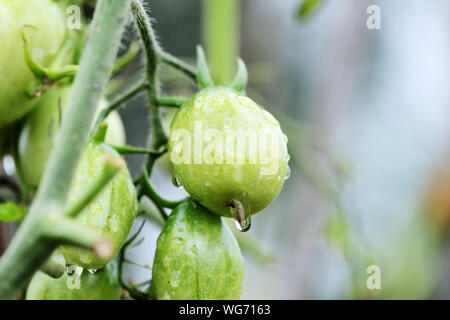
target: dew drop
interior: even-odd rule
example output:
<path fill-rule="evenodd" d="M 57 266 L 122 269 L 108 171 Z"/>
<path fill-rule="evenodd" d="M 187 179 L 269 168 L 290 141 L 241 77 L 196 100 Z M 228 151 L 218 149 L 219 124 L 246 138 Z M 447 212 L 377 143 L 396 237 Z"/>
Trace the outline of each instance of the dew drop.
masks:
<path fill-rule="evenodd" d="M 89 273 L 93 274 L 97 274 L 101 272 L 102 269 L 87 269 Z"/>
<path fill-rule="evenodd" d="M 238 220 L 235 220 L 235 224 L 237 229 L 242 232 L 246 232 L 250 229 L 251 225 L 251 217 L 248 217 L 240 223 Z"/>
<path fill-rule="evenodd" d="M 178 188 L 182 187 L 182 184 L 179 178 L 174 175 L 172 177 L 172 182 L 174 186 Z"/>
<path fill-rule="evenodd" d="M 289 166 L 286 167 L 286 172 L 284 180 L 286 180 L 290 177 L 291 173 L 291 170 Z"/>
<path fill-rule="evenodd" d="M 194 245 L 190 248 L 191 252 L 195 255 L 198 255 L 199 253 L 198 249 L 196 245 Z"/>

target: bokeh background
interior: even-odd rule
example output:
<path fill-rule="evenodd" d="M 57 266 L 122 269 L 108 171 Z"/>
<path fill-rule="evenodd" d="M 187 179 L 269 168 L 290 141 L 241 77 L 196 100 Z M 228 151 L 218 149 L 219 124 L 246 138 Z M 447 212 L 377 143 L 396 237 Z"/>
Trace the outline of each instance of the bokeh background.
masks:
<path fill-rule="evenodd" d="M 241 236 L 258 244 L 244 251 L 246 265 L 242 298 L 251 299 L 349 299 L 450 298 L 449 255 L 450 189 L 450 3 L 445 0 L 360 0 L 324 1 L 319 9 L 305 19 L 298 18 L 299 0 L 228 0 L 221 11 L 226 17 L 232 9 L 235 21 L 231 33 L 222 31 L 211 21 L 211 3 L 207 1 L 151 0 L 149 6 L 161 44 L 170 52 L 193 61 L 195 57 L 195 44 L 203 43 L 216 78 L 222 76 L 222 81 L 234 73 L 234 58 L 222 58 L 220 52 L 234 52 L 246 61 L 249 71 L 248 95 L 276 115 L 289 138 L 292 173 L 279 197 L 265 210 L 254 217 L 251 231 Z M 145 144 L 146 134 L 143 102 L 138 99 L 123 111 L 131 144 Z M 159 226 L 146 224 L 144 243 L 130 252 L 130 259 L 150 266 Z M 162 161 L 154 181 L 165 197 L 176 199 L 185 193 L 171 184 L 170 169 Z M 163 90 L 171 94 L 189 95 L 193 89 L 188 82 L 167 70 L 162 70 L 162 76 L 167 80 Z M 366 23 L 368 17 L 367 8 L 374 4 L 380 7 L 382 29 L 368 30 Z M 381 290 L 369 290 L 366 285 L 369 265 L 378 265 L 381 272 Z M 128 276 L 143 281 L 149 278 L 150 271 L 130 265 Z M 230 71 L 217 71 L 223 63 Z M 133 158 L 129 162 L 139 166 L 139 159 Z M 231 26 L 222 21 L 224 28 Z"/>
<path fill-rule="evenodd" d="M 342 0 L 338 1 L 324 0 L 318 10 L 303 19 L 297 16 L 302 0 L 147 0 L 158 38 L 166 50 L 191 62 L 195 61 L 195 44 L 203 43 L 216 81 L 226 83 L 235 73 L 235 56 L 242 56 L 249 69 L 248 95 L 275 115 L 289 139 L 291 175 L 278 198 L 266 209 L 254 217 L 251 231 L 237 234 L 246 244 L 243 249 L 246 264 L 242 299 L 450 299 L 450 254 L 450 81 L 450 2 L 446 0 Z M 127 264 L 126 277 L 136 282 L 148 280 L 152 272 L 144 265 L 151 266 L 157 237 L 161 227 L 156 223 L 146 223 L 143 233 L 144 241 L 128 252 L 128 259 L 145 267 Z M 144 97 L 137 97 L 121 110 L 130 145 L 146 146 L 149 131 Z M 152 179 L 159 192 L 169 199 L 181 199 L 186 193 L 171 183 L 171 170 L 167 160 L 161 159 Z M 188 81 L 177 73 L 165 68 L 161 71 L 163 93 L 188 96 L 196 90 Z M 367 289 L 367 267 L 377 265 L 381 273 L 381 289 Z M 378 5 L 381 15 L 381 29 L 369 30 L 366 23 L 370 15 L 366 10 L 371 5 Z M 112 86 L 121 84 L 122 76 L 138 77 L 141 64 L 135 63 L 114 80 Z M 127 157 L 131 170 L 136 173 L 144 159 L 138 156 Z M 129 27 L 123 50 L 137 34 Z M 173 111 L 165 114 L 165 122 L 168 127 Z"/>

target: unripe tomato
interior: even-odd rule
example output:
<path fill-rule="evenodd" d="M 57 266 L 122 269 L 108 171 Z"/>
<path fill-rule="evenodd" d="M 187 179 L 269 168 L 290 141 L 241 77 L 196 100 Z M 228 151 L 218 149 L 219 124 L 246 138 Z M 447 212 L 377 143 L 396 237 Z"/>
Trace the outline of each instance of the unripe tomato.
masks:
<path fill-rule="evenodd" d="M 114 256 L 119 251 L 126 239 L 132 227 L 137 211 L 137 204 L 135 188 L 128 169 L 122 169 L 91 203 L 77 216 L 77 220 L 87 227 L 94 229 L 115 242 L 115 249 Z M 87 189 L 95 179 L 101 175 L 104 165 L 106 153 L 115 157 L 119 157 L 118 153 L 112 148 L 106 144 L 95 142 L 89 142 L 84 151 L 76 171 L 69 195 L 69 202 L 78 200 L 81 193 Z M 104 261 L 98 257 L 90 250 L 72 246 L 62 246 L 61 251 L 65 259 L 67 264 L 74 264 L 90 269 L 95 269 L 102 268 L 107 261 Z"/>
<path fill-rule="evenodd" d="M 59 4 L 51 0 L 1 0 L 0 5 L 0 37 L 1 41 L 0 60 L 0 127 L 12 122 L 27 113 L 33 106 L 30 102 L 30 98 L 26 96 L 25 91 L 27 87 L 34 78 L 34 76 L 25 63 L 23 41 L 21 35 L 23 26 L 28 24 L 36 28 L 29 28 L 25 30 L 33 59 L 41 65 L 48 66 L 58 51 L 65 37 L 66 31 L 64 12 Z"/>
<path fill-rule="evenodd" d="M 175 177 L 195 200 L 217 214 L 228 217 L 233 216 L 232 205 L 233 200 L 241 202 L 247 217 L 264 209 L 279 193 L 285 180 L 289 175 L 287 144 L 287 139 L 281 130 L 278 121 L 268 112 L 244 95 L 226 87 L 213 87 L 202 90 L 191 98 L 181 109 L 172 122 L 168 146 L 174 169 Z"/>
<path fill-rule="evenodd" d="M 61 99 L 61 106 L 65 110 L 71 90 L 71 86 L 65 86 L 61 87 L 56 87 L 47 92 L 41 97 L 34 100 L 33 103 L 36 104 L 33 111 L 27 116 L 21 133 L 19 139 L 19 171 L 25 184 L 29 187 L 34 189 L 38 187 L 39 183 L 49 156 L 55 141 L 56 135 L 59 129 L 59 125 L 60 117 L 64 117 L 64 113 L 59 114 L 59 102 Z M 108 127 L 105 141 L 114 145 L 125 145 L 125 129 L 118 113 L 113 111 L 107 119 Z M 102 99 L 99 110 L 107 106 L 106 100 Z"/>
<path fill-rule="evenodd" d="M 26 300 L 120 300 L 120 286 L 118 281 L 117 268 L 117 263 L 112 261 L 103 269 L 96 273 L 92 273 L 84 268 L 80 276 L 76 271 L 70 276 L 66 273 L 58 279 L 54 279 L 39 271 L 34 275 L 28 287 L 26 294 Z"/>
<path fill-rule="evenodd" d="M 177 207 L 169 217 L 158 239 L 156 252 L 152 272 L 153 274 L 151 292 L 156 299 L 169 299 L 173 300 L 188 299 L 214 300 L 219 299 L 239 299 L 241 290 L 243 273 L 243 261 L 239 247 L 235 238 L 220 216 L 211 213 L 203 207 L 195 205 L 192 201 L 188 200 Z"/>

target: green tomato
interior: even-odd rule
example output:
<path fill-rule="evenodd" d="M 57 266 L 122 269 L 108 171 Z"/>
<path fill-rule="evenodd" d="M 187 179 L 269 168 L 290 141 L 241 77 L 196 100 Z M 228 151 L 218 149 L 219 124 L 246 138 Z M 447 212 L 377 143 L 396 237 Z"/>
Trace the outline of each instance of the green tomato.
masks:
<path fill-rule="evenodd" d="M 49 156 L 55 141 L 55 137 L 59 129 L 60 114 L 59 113 L 59 100 L 63 108 L 67 107 L 67 103 L 71 90 L 71 86 L 55 87 L 47 92 L 41 97 L 32 101 L 35 105 L 34 110 L 27 116 L 19 138 L 19 149 L 18 147 L 19 160 L 18 169 L 21 175 L 23 181 L 29 188 L 36 189 L 38 186 Z M 118 113 L 113 111 L 107 119 L 108 129 L 105 142 L 115 145 L 125 145 L 125 129 Z M 107 106 L 106 100 L 101 100 L 99 111 Z M 60 116 L 64 117 L 64 113 Z"/>
<path fill-rule="evenodd" d="M 88 228 L 91 228 L 114 241 L 115 247 L 114 256 L 119 251 L 126 239 L 132 227 L 137 211 L 137 204 L 135 188 L 128 169 L 124 167 L 90 204 L 77 216 L 77 220 Z M 77 200 L 83 192 L 90 186 L 92 182 L 101 175 L 104 167 L 105 157 L 108 154 L 114 157 L 119 157 L 118 153 L 107 144 L 95 142 L 89 142 L 83 153 L 74 177 L 68 199 L 69 203 Z M 73 246 L 65 246 L 61 246 L 61 251 L 65 259 L 67 264 L 74 264 L 90 269 L 98 269 L 103 267 L 107 261 L 104 261 L 98 257 L 90 250 Z"/>
<path fill-rule="evenodd" d="M 287 138 L 281 130 L 278 121 L 270 114 L 246 96 L 229 88 L 223 87 L 212 87 L 198 92 L 183 106 L 172 122 L 170 137 L 168 145 L 176 179 L 195 200 L 215 213 L 227 217 L 235 216 L 232 203 L 238 201 L 242 204 L 246 218 L 264 209 L 279 193 L 290 171 L 288 165 Z"/>
<path fill-rule="evenodd" d="M 34 60 L 41 65 L 48 66 L 57 53 L 65 38 L 66 30 L 64 12 L 60 5 L 51 0 L 1 0 L 0 5 L 0 37 L 1 41 L 0 60 L 0 127 L 12 122 L 26 114 L 33 106 L 25 93 L 26 88 L 35 77 L 25 63 L 23 42 L 21 34 L 23 25 L 32 25 L 35 29 L 30 28 L 24 29 L 30 46 L 30 51 Z"/>
<path fill-rule="evenodd" d="M 234 236 L 220 217 L 211 213 L 203 207 L 199 206 L 188 200 L 177 207 L 169 217 L 158 239 L 156 252 L 152 270 L 153 274 L 151 292 L 156 299 L 169 299 L 173 300 L 188 299 L 212 300 L 227 299 L 240 299 L 243 274 L 243 261 L 239 247 Z"/>
<path fill-rule="evenodd" d="M 72 275 L 65 274 L 58 279 L 54 279 L 39 271 L 34 275 L 28 287 L 26 294 L 26 300 L 119 300 L 121 291 L 118 280 L 117 269 L 117 262 L 111 261 L 105 268 L 96 273 L 92 273 L 85 269 L 76 269 Z M 81 275 L 76 273 L 81 271 Z"/>

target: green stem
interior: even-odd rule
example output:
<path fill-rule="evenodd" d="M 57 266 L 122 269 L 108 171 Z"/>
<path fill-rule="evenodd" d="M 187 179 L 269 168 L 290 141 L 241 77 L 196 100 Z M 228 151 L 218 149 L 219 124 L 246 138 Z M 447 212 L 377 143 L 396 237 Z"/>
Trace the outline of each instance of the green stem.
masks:
<path fill-rule="evenodd" d="M 128 291 L 131 297 L 138 300 L 147 300 L 151 297 L 147 293 L 140 291 L 137 287 L 129 285 L 123 281 L 123 265 L 127 260 L 125 256 L 126 252 L 128 248 L 133 242 L 141 232 L 145 222 L 145 220 L 141 225 L 137 231 L 130 239 L 126 241 L 119 253 L 118 258 L 118 279 L 121 287 Z"/>
<path fill-rule="evenodd" d="M 102 91 L 106 85 L 119 47 L 129 5 L 128 0 L 100 0 L 97 5 L 87 44 L 83 52 L 80 65 L 62 124 L 61 129 L 58 134 L 56 143 L 46 167 L 40 188 L 27 216 L 15 236 L 6 252 L 0 260 L 0 299 L 10 299 L 29 280 L 35 271 L 46 261 L 59 243 L 51 241 L 45 241 L 43 234 L 45 227 L 49 222 L 49 216 L 61 212 L 65 205 L 73 177 L 82 152 L 88 138 L 88 133 L 98 105 Z"/>
<path fill-rule="evenodd" d="M 111 145 L 118 153 L 122 155 L 137 154 L 159 155 L 165 152 L 167 150 L 160 151 L 151 149 L 141 148 L 129 146 L 119 146 Z"/>
<path fill-rule="evenodd" d="M 96 121 L 95 128 L 92 132 L 95 132 L 101 122 L 102 123 L 106 119 L 111 112 L 119 108 L 122 104 L 136 96 L 139 93 L 144 90 L 148 87 L 147 83 L 144 79 L 135 84 L 129 89 L 113 100 L 106 108 L 102 110 Z"/>
<path fill-rule="evenodd" d="M 182 72 L 187 75 L 190 79 L 194 81 L 194 82 L 197 81 L 197 72 L 196 68 L 186 63 L 180 59 L 168 53 L 161 50 L 159 50 L 158 55 L 161 61 L 162 62 Z"/>
<path fill-rule="evenodd" d="M 122 56 L 117 60 L 112 69 L 113 74 L 121 70 L 129 64 L 135 58 L 139 51 L 139 44 L 136 42 L 132 42 L 128 51 Z"/>
<path fill-rule="evenodd" d="M 226 85 L 231 81 L 234 75 L 235 65 L 235 60 L 239 50 L 240 6 L 240 0 L 203 0 L 203 12 L 202 16 L 203 24 L 203 39 L 208 57 L 213 79 L 217 84 Z"/>
<path fill-rule="evenodd" d="M 41 267 L 40 270 L 48 275 L 53 278 L 59 278 L 64 274 L 65 270 L 65 264 L 53 254 L 48 259 Z"/>
<path fill-rule="evenodd" d="M 161 97 L 157 99 L 158 106 L 170 107 L 179 108 L 184 104 L 185 104 L 187 100 L 185 98 L 175 97 Z"/>
<path fill-rule="evenodd" d="M 45 240 L 60 244 L 65 244 L 78 246 L 91 249 L 102 258 L 106 259 L 111 258 L 111 255 L 114 251 L 114 245 L 112 241 L 106 238 L 100 233 L 91 229 L 87 228 L 82 224 L 76 220 L 65 217 L 58 214 L 54 214 L 51 216 L 47 217 L 47 221 L 42 221 L 43 225 L 42 232 Z"/>
<path fill-rule="evenodd" d="M 157 205 L 162 206 L 160 207 L 170 208 L 172 209 L 176 207 L 186 200 L 187 199 L 183 199 L 178 201 L 173 201 L 167 200 L 163 198 L 155 191 L 150 182 L 150 180 L 146 168 L 144 168 L 143 171 L 143 187 L 144 187 L 142 191 L 143 192 Z"/>
<path fill-rule="evenodd" d="M 131 11 L 136 25 L 142 41 L 146 59 L 146 75 L 149 85 L 147 93 L 148 100 L 150 107 L 150 111 L 152 123 L 152 144 L 151 149 L 158 150 L 159 148 L 167 143 L 167 137 L 164 131 L 160 117 L 160 113 L 157 107 L 158 103 L 158 74 L 157 76 L 159 57 L 158 52 L 162 51 L 159 46 L 156 40 L 155 34 L 152 28 L 151 23 L 140 0 L 131 0 Z M 154 161 L 149 161 L 150 162 L 153 166 Z M 149 158 L 154 158 L 151 154 Z"/>

